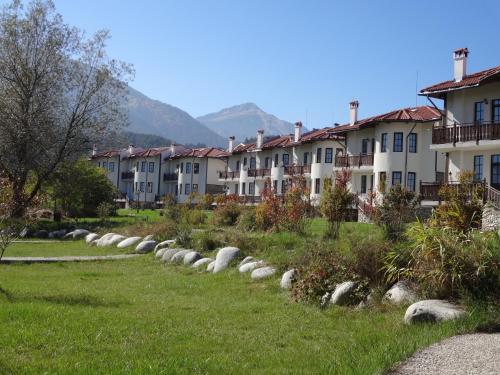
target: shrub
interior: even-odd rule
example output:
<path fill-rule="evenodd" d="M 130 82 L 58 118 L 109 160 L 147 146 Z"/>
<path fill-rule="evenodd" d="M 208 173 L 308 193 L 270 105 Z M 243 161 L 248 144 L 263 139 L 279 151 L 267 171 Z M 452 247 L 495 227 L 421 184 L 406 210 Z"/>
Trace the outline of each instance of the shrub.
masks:
<path fill-rule="evenodd" d="M 416 208 L 419 203 L 418 196 L 413 192 L 412 192 L 398 184 L 392 187 L 387 194 L 384 195 L 382 203 L 377 209 L 375 215 L 375 222 L 383 228 L 387 238 L 394 240 L 398 240 L 403 236 L 406 224 L 416 220 Z"/>
<path fill-rule="evenodd" d="M 166 206 L 163 211 L 165 217 L 168 219 L 178 222 L 181 220 L 182 214 L 181 206 L 177 204 L 174 205 Z"/>
<path fill-rule="evenodd" d="M 177 224 L 174 220 L 166 219 L 156 222 L 152 223 L 148 222 L 141 222 L 127 227 L 126 229 L 122 231 L 124 235 L 131 236 L 139 236 L 144 237 L 152 234 L 157 241 L 161 241 L 168 240 L 175 238 L 178 228 Z"/>
<path fill-rule="evenodd" d="M 250 232 L 255 230 L 256 228 L 256 209 L 251 207 L 250 207 L 249 208 L 243 209 L 241 214 L 238 219 L 237 224 L 238 229 Z"/>
<path fill-rule="evenodd" d="M 333 250 L 325 249 L 314 247 L 306 253 L 296 267 L 300 276 L 298 281 L 293 284 L 292 295 L 295 300 L 310 303 L 319 304 L 323 295 L 334 290 L 336 285 L 342 282 L 349 281 L 354 281 L 357 285 L 353 293 L 353 304 L 362 301 L 368 293 L 368 281 L 360 276 L 355 272 L 351 262 L 346 258 L 341 256 Z"/>
<path fill-rule="evenodd" d="M 176 245 L 178 245 L 181 247 L 187 248 L 191 248 L 193 244 L 192 231 L 190 227 L 188 226 L 183 225 L 179 227 L 175 241 L 176 241 Z"/>
<path fill-rule="evenodd" d="M 187 206 L 185 206 L 181 211 L 182 216 L 181 220 L 183 224 L 194 226 L 198 226 L 205 223 L 207 216 L 204 211 L 200 209 L 192 208 L 191 209 Z"/>
<path fill-rule="evenodd" d="M 418 222 L 408 227 L 407 234 L 409 242 L 409 247 L 407 251 L 390 253 L 387 258 L 386 272 L 389 280 L 395 280 L 402 278 L 413 280 L 419 284 L 422 290 L 428 297 L 449 298 L 471 295 L 478 297 L 494 294 L 498 294 L 498 282 L 500 275 L 500 239 L 497 233 L 480 234 L 471 232 L 467 234 L 459 233 L 448 228 L 437 228 Z"/>
<path fill-rule="evenodd" d="M 385 282 L 384 271 L 385 260 L 390 248 L 395 245 L 382 240 L 376 240 L 372 238 L 364 238 L 361 240 L 350 241 L 351 254 L 353 267 L 354 272 L 362 278 L 368 280 L 370 285 L 374 287 L 379 286 Z"/>
<path fill-rule="evenodd" d="M 164 208 L 168 208 L 176 205 L 177 204 L 177 200 L 174 194 L 170 193 L 166 193 L 162 198 L 162 200 Z"/>
<path fill-rule="evenodd" d="M 213 231 L 204 231 L 197 237 L 196 241 L 197 247 L 200 251 L 212 251 L 222 246 L 222 242 L 217 238 L 217 234 Z"/>
<path fill-rule="evenodd" d="M 346 221 L 349 208 L 350 208 L 353 202 L 354 196 L 348 189 L 348 183 L 351 178 L 351 171 L 343 169 L 343 170 L 337 173 L 336 176 L 335 185 L 332 185 L 331 179 L 325 179 L 323 194 L 321 200 L 321 212 L 328 222 L 328 228 L 326 232 L 326 237 L 335 239 L 338 238 L 341 222 Z"/>
<path fill-rule="evenodd" d="M 242 211 L 242 206 L 238 202 L 238 197 L 233 195 L 227 195 L 224 199 L 220 199 L 217 207 L 214 211 L 212 218 L 212 224 L 219 226 L 231 226 L 236 224 L 239 217 Z"/>
<path fill-rule="evenodd" d="M 207 210 L 212 209 L 212 206 L 214 202 L 214 198 L 212 194 L 211 194 L 208 193 L 203 196 L 202 205 L 203 203 L 203 208 Z"/>
<path fill-rule="evenodd" d="M 97 213 L 101 223 L 103 223 L 107 222 L 108 218 L 112 216 L 116 215 L 116 205 L 113 204 L 108 202 L 101 202 L 97 207 Z"/>

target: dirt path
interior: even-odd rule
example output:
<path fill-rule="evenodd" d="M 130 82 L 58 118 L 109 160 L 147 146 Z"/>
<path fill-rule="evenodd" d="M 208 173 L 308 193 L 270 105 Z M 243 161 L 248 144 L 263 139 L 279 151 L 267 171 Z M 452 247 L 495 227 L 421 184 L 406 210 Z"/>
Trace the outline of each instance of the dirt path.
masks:
<path fill-rule="evenodd" d="M 14 263 L 47 263 L 70 262 L 100 261 L 107 260 L 120 260 L 127 259 L 144 255 L 142 254 L 123 254 L 119 255 L 93 256 L 73 256 L 51 257 L 6 257 L 2 258 L 0 262 L 3 263 L 13 264 Z"/>

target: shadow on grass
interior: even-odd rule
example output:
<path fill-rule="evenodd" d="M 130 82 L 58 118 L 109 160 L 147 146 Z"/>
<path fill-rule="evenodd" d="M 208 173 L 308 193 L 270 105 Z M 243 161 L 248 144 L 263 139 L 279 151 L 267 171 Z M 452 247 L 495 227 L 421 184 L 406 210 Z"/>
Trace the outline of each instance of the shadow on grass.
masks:
<path fill-rule="evenodd" d="M 65 295 L 61 294 L 49 295 L 37 295 L 25 294 L 15 295 L 7 289 L 0 287 L 0 296 L 4 296 L 7 301 L 11 303 L 34 302 L 42 302 L 61 305 L 74 306 L 99 307 L 117 308 L 130 303 L 124 301 L 105 301 L 94 296 L 85 294 L 77 295 Z"/>

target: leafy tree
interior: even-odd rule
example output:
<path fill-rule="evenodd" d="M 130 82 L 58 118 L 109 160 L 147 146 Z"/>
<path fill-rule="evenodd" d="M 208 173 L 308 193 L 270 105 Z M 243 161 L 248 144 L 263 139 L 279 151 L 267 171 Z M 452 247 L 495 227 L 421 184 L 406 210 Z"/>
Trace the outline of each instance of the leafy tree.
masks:
<path fill-rule="evenodd" d="M 328 221 L 328 228 L 326 236 L 334 239 L 338 239 L 341 222 L 347 220 L 348 211 L 354 200 L 354 195 L 349 191 L 348 186 L 352 173 L 348 169 L 344 169 L 336 174 L 334 186 L 331 179 L 325 179 L 320 209 L 322 214 Z"/>
<path fill-rule="evenodd" d="M 419 199 L 416 193 L 412 192 L 398 184 L 392 187 L 384 196 L 381 205 L 377 208 L 375 216 L 375 222 L 379 225 L 383 227 L 387 238 L 392 239 L 400 239 L 404 233 L 405 227 L 406 224 L 415 220 L 416 218 L 415 210 L 419 203 Z"/>
<path fill-rule="evenodd" d="M 104 50 L 109 32 L 101 31 L 86 39 L 83 32 L 64 23 L 51 0 L 33 0 L 25 10 L 20 0 L 14 0 L 8 5 L 3 7 L 0 16 L 0 169 L 12 186 L 12 203 L 9 215 L 13 217 L 21 217 L 44 184 L 65 160 L 75 159 L 90 148 L 93 141 L 112 129 L 118 129 L 125 121 L 125 113 L 122 109 L 126 85 L 124 81 L 133 73 L 129 65 L 108 58 Z"/>
<path fill-rule="evenodd" d="M 73 217 L 77 217 L 94 216 L 98 214 L 98 207 L 106 202 L 114 206 L 113 201 L 117 194 L 116 189 L 107 177 L 105 172 L 100 168 L 96 167 L 84 160 L 80 160 L 75 163 L 66 162 L 56 171 L 51 180 L 50 185 L 50 189 L 56 204 L 60 206 L 67 215 Z M 108 211 L 107 216 L 112 213 Z"/>

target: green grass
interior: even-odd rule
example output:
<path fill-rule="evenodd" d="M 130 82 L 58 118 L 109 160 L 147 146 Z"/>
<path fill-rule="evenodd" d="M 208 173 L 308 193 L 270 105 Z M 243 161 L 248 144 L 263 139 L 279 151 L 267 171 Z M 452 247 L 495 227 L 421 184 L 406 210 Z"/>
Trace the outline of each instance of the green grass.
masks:
<path fill-rule="evenodd" d="M 4 257 L 11 257 L 26 256 L 41 257 L 64 256 L 89 255 L 104 255 L 123 254 L 132 252 L 133 247 L 123 249 L 119 249 L 115 247 L 94 247 L 87 246 L 83 240 L 79 241 L 35 241 L 37 242 L 30 241 L 19 243 L 11 243 L 5 252 Z"/>
<path fill-rule="evenodd" d="M 262 282 L 252 282 L 247 275 L 240 275 L 234 270 L 218 274 L 200 274 L 183 267 L 164 266 L 147 256 L 124 261 L 62 264 L 0 265 L 0 373 L 101 374 L 144 373 L 159 374 L 277 374 L 284 373 L 373 374 L 380 373 L 420 348 L 452 335 L 473 330 L 484 317 L 478 310 L 463 320 L 444 324 L 407 326 L 402 323 L 404 308 L 392 308 L 361 311 L 339 308 L 320 310 L 315 307 L 291 302 L 287 294 L 278 289 L 278 278 Z"/>

